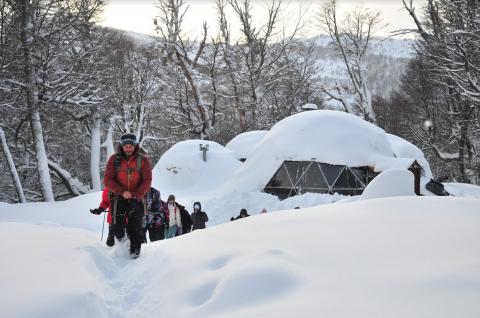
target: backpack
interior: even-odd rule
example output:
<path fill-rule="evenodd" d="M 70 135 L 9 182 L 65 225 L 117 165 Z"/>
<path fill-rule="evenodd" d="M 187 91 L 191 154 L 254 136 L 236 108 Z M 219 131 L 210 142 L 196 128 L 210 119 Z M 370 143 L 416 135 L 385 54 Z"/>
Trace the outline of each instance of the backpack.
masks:
<path fill-rule="evenodd" d="M 156 212 L 161 211 L 162 206 L 160 198 L 160 192 L 152 186 L 146 196 L 146 208 L 148 212 Z"/>

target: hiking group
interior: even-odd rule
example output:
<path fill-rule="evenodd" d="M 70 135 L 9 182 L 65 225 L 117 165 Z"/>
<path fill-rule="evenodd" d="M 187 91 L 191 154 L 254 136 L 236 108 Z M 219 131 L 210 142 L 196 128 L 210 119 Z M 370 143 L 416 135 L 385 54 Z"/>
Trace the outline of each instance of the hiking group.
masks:
<path fill-rule="evenodd" d="M 120 143 L 115 154 L 111 156 L 107 162 L 104 177 L 105 188 L 102 194 L 102 199 L 99 208 L 90 210 L 93 215 L 108 211 L 107 221 L 109 225 L 109 231 L 106 244 L 112 247 L 115 243 L 115 238 L 120 241 L 124 240 L 126 234 L 130 242 L 130 257 L 135 258 L 139 257 L 141 249 L 141 244 L 147 242 L 147 232 L 150 241 L 161 240 L 188 233 L 193 230 L 205 228 L 209 218 L 206 213 L 202 211 L 200 202 L 194 202 L 194 211 L 191 216 L 183 205 L 179 204 L 173 194 L 169 195 L 167 202 L 162 201 L 158 190 L 151 187 L 152 177 L 152 169 L 150 161 L 140 148 L 134 134 L 125 134 L 121 136 Z"/>

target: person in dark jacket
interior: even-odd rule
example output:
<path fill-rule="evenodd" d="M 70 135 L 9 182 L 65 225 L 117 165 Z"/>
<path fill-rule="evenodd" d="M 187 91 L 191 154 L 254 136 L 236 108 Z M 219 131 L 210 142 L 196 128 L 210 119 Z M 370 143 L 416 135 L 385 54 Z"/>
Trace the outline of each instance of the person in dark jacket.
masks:
<path fill-rule="evenodd" d="M 111 191 L 111 197 L 110 202 L 112 209 L 113 227 L 116 239 L 122 240 L 124 236 L 124 229 L 127 228 L 127 234 L 130 240 L 130 257 L 135 258 L 140 256 L 141 247 L 144 237 L 144 211 L 145 207 L 144 203 L 146 193 L 150 190 L 152 177 L 152 172 L 150 160 L 142 153 L 134 134 L 125 134 L 121 136 L 121 140 L 116 154 L 112 155 L 109 159 L 106 166 L 104 177 L 105 186 Z M 125 223 L 128 217 L 128 224 Z"/>
<path fill-rule="evenodd" d="M 247 210 L 243 208 L 242 208 L 239 215 L 237 217 L 233 218 L 233 217 L 230 219 L 231 221 L 238 220 L 238 219 L 250 216 L 247 212 Z"/>
<path fill-rule="evenodd" d="M 179 207 L 181 215 L 181 219 L 182 227 L 177 232 L 177 236 L 180 235 L 182 235 L 191 232 L 192 225 L 192 221 L 190 213 L 185 209 L 185 207 L 177 203 L 178 208 Z"/>
<path fill-rule="evenodd" d="M 199 229 L 204 229 L 206 228 L 206 224 L 204 223 L 208 222 L 208 217 L 206 213 L 202 211 L 201 210 L 201 206 L 200 202 L 195 202 L 193 208 L 194 206 L 194 211 L 191 215 L 192 222 L 193 224 L 192 231 Z"/>
<path fill-rule="evenodd" d="M 160 191 L 152 187 L 147 194 L 146 199 L 146 220 L 145 233 L 148 232 L 149 238 L 151 242 L 164 239 L 164 232 L 166 220 L 165 217 L 166 202 L 162 201 L 160 195 Z M 146 236 L 145 239 L 146 242 Z"/>

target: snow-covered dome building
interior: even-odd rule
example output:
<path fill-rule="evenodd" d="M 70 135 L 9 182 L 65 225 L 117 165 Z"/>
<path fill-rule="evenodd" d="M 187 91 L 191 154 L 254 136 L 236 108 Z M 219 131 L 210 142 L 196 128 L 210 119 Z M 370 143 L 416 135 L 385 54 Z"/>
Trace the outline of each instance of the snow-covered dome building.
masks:
<path fill-rule="evenodd" d="M 259 143 L 265 136 L 269 132 L 262 130 L 255 131 L 251 131 L 240 134 L 235 137 L 228 143 L 224 146 L 235 153 L 237 159 L 243 162 L 250 157 L 256 147 Z"/>
<path fill-rule="evenodd" d="M 177 194 L 186 193 L 190 194 L 206 192 L 216 188 L 224 183 L 231 178 L 242 163 L 236 159 L 235 154 L 221 145 L 215 142 L 202 140 L 186 140 L 176 144 L 163 154 L 153 170 L 153 186 L 159 189 L 164 193 L 167 192 Z"/>
<path fill-rule="evenodd" d="M 320 110 L 297 113 L 277 123 L 262 139 L 248 159 L 238 170 L 228 186 L 253 191 L 261 190 L 285 198 L 306 192 L 354 195 L 361 194 L 369 182 L 380 172 L 391 168 L 410 169 L 417 169 L 418 178 L 431 176 L 430 169 L 421 152 L 416 152 L 401 138 L 388 137 L 384 130 L 353 115 L 338 111 Z M 393 147 L 389 139 L 394 140 Z"/>

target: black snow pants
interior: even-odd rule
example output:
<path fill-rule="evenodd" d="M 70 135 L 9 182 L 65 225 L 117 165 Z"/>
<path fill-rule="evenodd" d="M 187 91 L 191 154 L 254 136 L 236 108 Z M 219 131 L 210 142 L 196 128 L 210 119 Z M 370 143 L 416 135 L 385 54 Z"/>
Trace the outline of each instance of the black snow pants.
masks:
<path fill-rule="evenodd" d="M 119 196 L 116 203 L 116 211 L 114 211 L 113 220 L 112 224 L 115 236 L 119 240 L 123 239 L 126 226 L 127 234 L 130 240 L 130 252 L 140 251 L 140 247 L 144 237 L 144 226 L 143 222 L 144 214 L 144 207 L 143 202 L 140 202 L 134 199 L 127 200 Z"/>
<path fill-rule="evenodd" d="M 162 240 L 165 238 L 164 235 L 164 227 L 162 226 L 157 226 L 153 224 L 150 225 L 149 224 L 145 230 L 146 232 L 148 229 L 149 238 L 151 242 L 157 241 L 158 240 Z"/>

